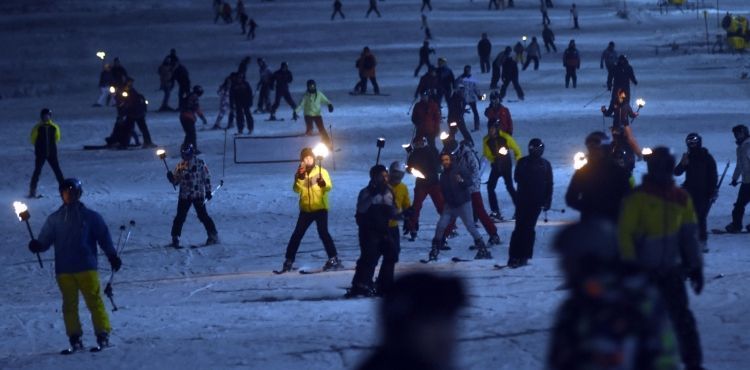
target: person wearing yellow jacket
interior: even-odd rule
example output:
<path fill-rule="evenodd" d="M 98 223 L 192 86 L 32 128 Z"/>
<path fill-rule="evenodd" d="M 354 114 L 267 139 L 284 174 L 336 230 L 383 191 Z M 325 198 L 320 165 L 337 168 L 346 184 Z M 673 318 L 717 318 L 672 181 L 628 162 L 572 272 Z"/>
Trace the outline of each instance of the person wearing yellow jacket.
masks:
<path fill-rule="evenodd" d="M 490 207 L 491 211 L 490 216 L 495 222 L 499 222 L 503 220 L 497 200 L 495 189 L 499 178 L 502 177 L 506 188 L 515 206 L 516 193 L 513 182 L 513 160 L 509 154 L 513 151 L 513 157 L 516 161 L 522 157 L 521 150 L 513 138 L 505 132 L 499 129 L 499 125 L 500 121 L 488 122 L 488 134 L 483 139 L 483 154 L 487 160 L 491 163 L 491 169 L 487 185 L 487 189 Z"/>
<path fill-rule="evenodd" d="M 315 81 L 311 79 L 307 81 L 307 90 L 302 100 L 295 110 L 295 114 L 302 110 L 304 115 L 304 119 L 306 126 L 306 135 L 313 135 L 313 122 L 318 130 L 324 143 L 330 148 L 332 149 L 332 144 L 323 122 L 321 114 L 321 105 L 327 105 L 329 113 L 332 113 L 334 108 L 332 104 L 322 92 L 317 90 Z"/>
<path fill-rule="evenodd" d="M 310 225 L 315 222 L 319 236 L 324 245 L 328 258 L 322 269 L 326 270 L 335 269 L 343 267 L 339 261 L 333 240 L 328 230 L 328 213 L 329 205 L 328 194 L 332 188 L 332 183 L 327 171 L 319 165 L 315 165 L 314 153 L 310 147 L 304 147 L 300 154 L 300 164 L 295 175 L 293 190 L 299 194 L 299 205 L 300 211 L 294 231 L 288 243 L 285 258 L 281 272 L 290 272 L 301 241 Z"/>
<path fill-rule="evenodd" d="M 684 282 L 686 277 L 690 279 L 692 287 L 696 294 L 700 294 L 703 287 L 703 267 L 698 232 L 697 220 L 690 194 L 675 185 L 673 177 L 675 159 L 667 147 L 657 147 L 652 154 L 645 157 L 648 169 L 642 184 L 623 200 L 618 225 L 618 236 L 621 259 L 626 262 L 634 262 L 649 274 L 660 292 L 665 303 L 677 335 L 681 357 L 686 369 L 702 369 L 702 352 L 695 319 L 688 306 L 688 298 Z"/>
<path fill-rule="evenodd" d="M 49 164 L 53 171 L 58 182 L 58 185 L 62 185 L 64 178 L 58 162 L 57 151 L 57 142 L 60 141 L 61 135 L 59 126 L 52 121 L 52 113 L 50 109 L 45 108 L 40 111 L 40 120 L 33 128 L 30 135 L 31 142 L 34 146 L 35 158 L 35 167 L 32 175 L 28 197 L 31 198 L 37 198 L 36 190 L 42 167 L 45 161 Z"/>

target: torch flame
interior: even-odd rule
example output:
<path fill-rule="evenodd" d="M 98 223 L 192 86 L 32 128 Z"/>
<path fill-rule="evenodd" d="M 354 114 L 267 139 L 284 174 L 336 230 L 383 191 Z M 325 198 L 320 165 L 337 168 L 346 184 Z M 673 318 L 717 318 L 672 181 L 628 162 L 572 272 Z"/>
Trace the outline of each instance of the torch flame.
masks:
<path fill-rule="evenodd" d="M 313 148 L 313 153 L 316 157 L 320 157 L 324 158 L 328 156 L 329 152 L 329 150 L 327 146 L 323 143 L 319 143 Z"/>
<path fill-rule="evenodd" d="M 508 154 L 508 149 L 505 147 L 501 147 L 498 151 L 499 154 L 504 156 Z"/>
<path fill-rule="evenodd" d="M 652 149 L 648 147 L 644 147 L 641 152 L 642 155 L 644 156 L 651 155 L 653 153 Z"/>
<path fill-rule="evenodd" d="M 107 54 L 103 51 L 98 51 L 96 54 L 96 56 L 102 60 L 104 60 L 104 59 L 106 55 Z"/>
<path fill-rule="evenodd" d="M 486 94 L 482 94 L 481 99 L 480 97 L 481 101 L 482 101 L 486 100 L 487 96 Z"/>
<path fill-rule="evenodd" d="M 145 100 L 145 104 L 148 105 L 149 104 L 148 100 Z"/>
<path fill-rule="evenodd" d="M 160 157 L 162 157 L 166 155 L 166 151 L 163 149 L 160 149 L 156 150 L 156 155 Z"/>
<path fill-rule="evenodd" d="M 409 148 L 412 145 L 409 143 L 405 143 L 407 144 L 401 144 L 401 147 L 405 149 Z"/>
<path fill-rule="evenodd" d="M 117 91 L 116 90 L 114 86 L 110 86 L 109 91 L 109 92 L 113 94 Z"/>
<path fill-rule="evenodd" d="M 522 36 L 522 41 L 526 41 L 527 40 L 527 36 L 525 35 Z"/>
<path fill-rule="evenodd" d="M 425 177 L 420 171 L 415 168 L 412 167 L 410 173 L 415 177 L 421 179 L 425 179 Z"/>
<path fill-rule="evenodd" d="M 455 127 L 457 126 L 457 122 L 452 122 L 448 125 L 451 127 Z"/>
<path fill-rule="evenodd" d="M 23 221 L 23 220 L 20 215 L 28 210 L 27 205 L 21 202 L 15 201 L 13 205 L 15 212 L 19 219 L 19 221 Z"/>
<path fill-rule="evenodd" d="M 128 93 L 125 91 L 122 92 L 122 97 L 126 98 L 128 97 Z"/>
<path fill-rule="evenodd" d="M 441 132 L 440 136 L 440 140 L 444 140 L 448 139 L 450 135 L 449 134 L 445 132 Z"/>
<path fill-rule="evenodd" d="M 639 97 L 636 101 L 637 106 L 640 108 L 644 106 L 645 106 L 646 103 L 644 99 L 640 98 Z"/>
<path fill-rule="evenodd" d="M 584 153 L 582 152 L 577 152 L 574 156 L 574 169 L 576 170 L 580 169 L 586 165 L 587 163 L 587 159 Z"/>

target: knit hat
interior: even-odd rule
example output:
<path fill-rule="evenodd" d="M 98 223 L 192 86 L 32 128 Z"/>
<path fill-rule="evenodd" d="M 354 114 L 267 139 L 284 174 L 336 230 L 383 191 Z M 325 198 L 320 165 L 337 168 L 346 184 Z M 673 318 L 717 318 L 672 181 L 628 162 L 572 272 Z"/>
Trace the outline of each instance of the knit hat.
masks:
<path fill-rule="evenodd" d="M 314 154 L 312 149 L 310 147 L 306 147 L 302 149 L 300 153 L 300 160 L 302 161 L 306 158 L 304 157 L 310 156 L 314 158 Z"/>

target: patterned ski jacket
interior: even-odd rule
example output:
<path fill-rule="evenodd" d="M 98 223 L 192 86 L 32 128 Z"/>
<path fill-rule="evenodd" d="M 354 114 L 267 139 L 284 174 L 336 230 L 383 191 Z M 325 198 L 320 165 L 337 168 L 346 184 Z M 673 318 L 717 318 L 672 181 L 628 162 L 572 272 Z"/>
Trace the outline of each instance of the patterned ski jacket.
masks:
<path fill-rule="evenodd" d="M 470 193 L 480 192 L 481 188 L 480 169 L 478 154 L 470 147 L 464 144 L 460 145 L 455 157 L 456 166 L 462 169 L 467 173 L 471 175 L 472 185 L 469 187 Z"/>
<path fill-rule="evenodd" d="M 299 194 L 299 206 L 301 212 L 312 212 L 329 209 L 328 193 L 332 190 L 332 183 L 327 170 L 317 165 L 306 171 L 302 179 L 295 177 L 295 181 L 293 185 L 293 191 Z M 316 181 L 321 177 L 325 182 L 325 186 L 321 188 Z"/>
<path fill-rule="evenodd" d="M 179 184 L 179 195 L 180 199 L 195 200 L 201 200 L 205 199 L 206 194 L 211 192 L 210 174 L 208 168 L 203 160 L 194 156 L 190 161 L 181 160 L 176 166 L 173 172 L 175 180 L 175 184 Z"/>
<path fill-rule="evenodd" d="M 44 249 L 49 249 L 51 245 L 55 245 L 55 274 L 62 274 L 75 273 L 97 269 L 97 243 L 109 258 L 117 255 L 108 229 L 100 214 L 87 208 L 80 201 L 71 204 L 62 206 L 48 217 L 44 224 L 38 238 Z"/>

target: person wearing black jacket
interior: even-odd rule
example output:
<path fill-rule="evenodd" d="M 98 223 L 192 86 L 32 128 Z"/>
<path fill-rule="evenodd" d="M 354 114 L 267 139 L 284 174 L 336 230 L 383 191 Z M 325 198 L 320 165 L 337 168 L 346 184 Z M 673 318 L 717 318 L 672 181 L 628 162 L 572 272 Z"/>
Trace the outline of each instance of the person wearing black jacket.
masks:
<path fill-rule="evenodd" d="M 419 50 L 419 63 L 417 67 L 414 72 L 414 77 L 417 77 L 421 68 L 423 65 L 427 66 L 428 70 L 433 67 L 429 60 L 429 54 L 435 54 L 435 50 L 429 46 L 429 41 L 424 41 L 422 46 Z"/>
<path fill-rule="evenodd" d="M 239 73 L 235 75 L 235 80 L 232 82 L 230 90 L 230 110 L 235 112 L 237 123 L 238 134 L 242 134 L 245 125 L 245 121 L 247 121 L 248 136 L 252 134 L 254 129 L 254 120 L 250 110 L 253 100 L 253 92 L 251 87 L 245 78 L 244 74 Z"/>
<path fill-rule="evenodd" d="M 438 172 L 440 164 L 439 154 L 436 148 L 428 145 L 426 137 L 417 137 L 412 142 L 413 150 L 407 160 L 407 166 L 409 170 L 413 174 L 412 170 L 416 170 L 423 174 L 423 178 L 417 178 L 415 182 L 414 193 L 414 200 L 412 206 L 412 214 L 408 221 L 407 228 L 410 234 L 410 241 L 414 241 L 417 234 L 421 209 L 425 198 L 429 195 L 439 215 L 443 212 L 444 200 L 442 192 L 440 190 Z"/>
<path fill-rule="evenodd" d="M 118 89 L 125 86 L 127 82 L 128 78 L 128 74 L 126 70 L 122 65 L 118 57 L 115 57 L 113 63 L 111 70 L 112 84 Z"/>
<path fill-rule="evenodd" d="M 481 38 L 477 45 L 477 50 L 480 62 L 481 73 L 486 73 L 490 72 L 490 58 L 492 45 L 488 38 L 486 33 L 482 33 Z"/>
<path fill-rule="evenodd" d="M 516 217 L 515 228 L 511 235 L 509 250 L 509 259 L 507 265 L 511 268 L 516 268 L 527 264 L 528 259 L 532 258 L 535 239 L 535 225 L 542 210 L 546 211 L 550 209 L 553 189 L 553 181 L 551 165 L 542 155 L 544 151 L 544 144 L 541 139 L 533 138 L 528 145 L 529 155 L 521 158 L 517 163 L 514 175 L 514 179 L 517 184 L 516 209 Z"/>
<path fill-rule="evenodd" d="M 61 136 L 59 126 L 52 121 L 52 113 L 50 109 L 45 108 L 40 111 L 40 120 L 33 128 L 31 132 L 31 142 L 34 146 L 35 160 L 35 167 L 32 175 L 28 197 L 31 198 L 36 198 L 36 190 L 42 167 L 45 161 L 49 164 L 53 171 L 58 182 L 58 185 L 62 185 L 64 178 L 58 162 L 57 151 L 57 144 Z"/>
<path fill-rule="evenodd" d="M 344 13 L 342 11 L 342 4 L 340 0 L 335 0 L 333 4 L 333 12 L 331 16 L 331 20 L 332 22 L 335 18 L 336 14 L 340 15 L 342 19 L 345 19 Z"/>
<path fill-rule="evenodd" d="M 473 143 L 473 139 L 465 123 L 464 116 L 466 104 L 464 97 L 464 85 L 459 85 L 457 89 L 454 90 L 450 98 L 447 99 L 448 111 L 448 122 L 451 128 L 453 128 L 453 123 L 456 123 L 457 129 L 461 132 L 463 139 Z"/>
<path fill-rule="evenodd" d="M 448 105 L 448 98 L 452 95 L 455 78 L 452 70 L 448 67 L 446 59 L 442 57 L 438 59 L 438 66 L 436 70 L 438 81 L 439 79 L 438 98 L 438 104 L 440 105 L 443 97 Z"/>
<path fill-rule="evenodd" d="M 576 47 L 574 40 L 570 40 L 568 48 L 564 51 L 563 60 L 563 65 L 566 71 L 565 76 L 565 87 L 568 88 L 572 79 L 573 88 L 577 88 L 577 75 L 576 71 L 580 69 L 581 62 L 579 53 Z"/>
<path fill-rule="evenodd" d="M 126 90 L 127 96 L 122 100 L 123 107 L 122 111 L 124 115 L 124 126 L 127 132 L 124 138 L 128 139 L 133 135 L 134 127 L 136 123 L 143 137 L 143 143 L 142 148 L 152 148 L 156 147 L 152 140 L 145 118 L 147 110 L 146 98 L 134 88 L 131 87 Z M 121 147 L 127 147 L 128 143 L 126 140 L 125 144 L 121 143 Z"/>
<path fill-rule="evenodd" d="M 286 62 L 282 62 L 280 68 L 272 74 L 272 84 L 275 84 L 275 99 L 271 109 L 271 113 L 269 119 L 272 121 L 277 120 L 275 114 L 280 104 L 282 98 L 289 104 L 293 111 L 293 115 L 292 119 L 295 120 L 298 118 L 297 114 L 294 110 L 296 105 L 290 94 L 289 85 L 293 80 L 293 76 L 291 72 L 288 68 L 288 64 Z"/>
<path fill-rule="evenodd" d="M 177 61 L 172 73 L 172 80 L 177 83 L 178 87 L 178 108 L 183 110 L 185 102 L 187 98 L 190 93 L 191 86 L 191 82 L 189 77 L 189 73 L 185 66 L 181 62 Z"/>
<path fill-rule="evenodd" d="M 608 75 L 607 86 L 612 92 L 612 99 L 616 98 L 618 90 L 624 90 L 626 94 L 626 101 L 630 102 L 630 82 L 636 85 L 638 84 L 632 67 L 629 63 L 625 55 L 620 55 L 615 66 L 614 67 L 611 74 Z"/>
<path fill-rule="evenodd" d="M 524 93 L 518 81 L 518 67 L 516 61 L 510 57 L 510 47 L 506 47 L 505 51 L 507 55 L 502 65 L 502 69 L 501 78 L 503 83 L 500 90 L 500 99 L 504 99 L 508 85 L 512 83 L 515 91 L 519 100 L 524 101 Z"/>
<path fill-rule="evenodd" d="M 551 48 L 557 54 L 557 50 L 554 42 L 555 36 L 552 30 L 545 24 L 543 29 L 542 34 L 543 39 L 545 48 L 547 53 L 549 53 Z"/>
<path fill-rule="evenodd" d="M 629 171 L 619 166 L 609 157 L 610 147 L 610 140 L 604 132 L 596 131 L 587 136 L 585 142 L 587 149 L 587 163 L 573 174 L 565 196 L 566 204 L 570 207 L 580 212 L 581 220 L 603 218 L 617 225 L 622 199 L 631 191 Z"/>
<path fill-rule="evenodd" d="M 397 259 L 398 251 L 389 231 L 389 221 L 396 215 L 395 197 L 388 183 L 388 174 L 384 165 L 375 165 L 370 170 L 370 180 L 368 186 L 361 190 L 358 197 L 355 217 L 358 228 L 358 233 L 360 248 L 360 254 L 352 281 L 352 286 L 346 293 L 346 297 L 364 296 L 368 297 L 376 294 L 372 280 L 380 255 L 384 257 L 379 274 L 388 273 L 392 275 L 388 278 L 382 277 L 389 281 L 393 280 L 393 268 Z"/>
<path fill-rule="evenodd" d="M 674 169 L 674 175 L 679 176 L 685 173 L 685 180 L 682 185 L 692 198 L 695 211 L 698 219 L 699 229 L 699 239 L 703 245 L 704 252 L 708 250 L 706 248 L 707 236 L 707 216 L 711 205 L 717 196 L 717 190 L 716 186 L 718 181 L 717 166 L 715 160 L 706 148 L 702 147 L 702 139 L 700 135 L 696 133 L 689 133 L 685 140 L 688 150 Z"/>

